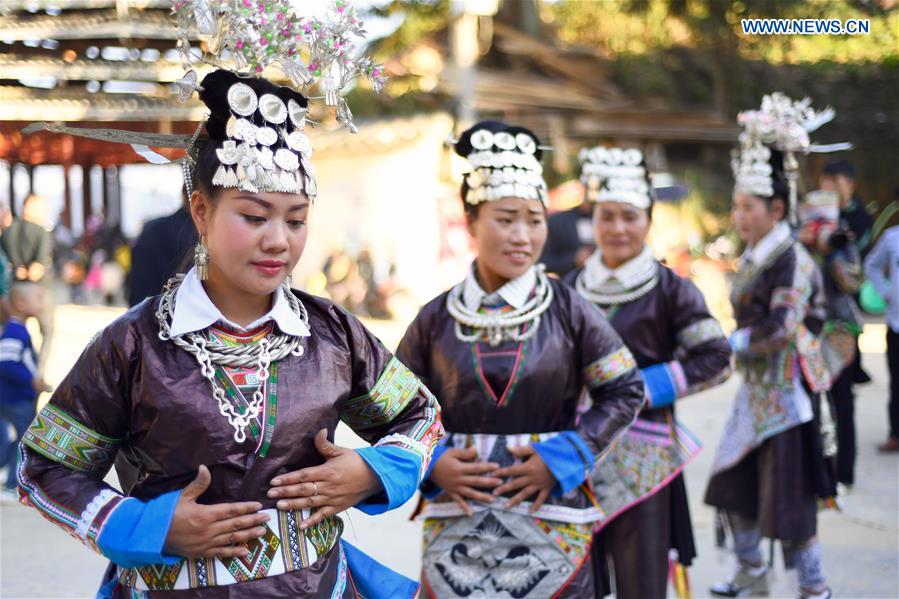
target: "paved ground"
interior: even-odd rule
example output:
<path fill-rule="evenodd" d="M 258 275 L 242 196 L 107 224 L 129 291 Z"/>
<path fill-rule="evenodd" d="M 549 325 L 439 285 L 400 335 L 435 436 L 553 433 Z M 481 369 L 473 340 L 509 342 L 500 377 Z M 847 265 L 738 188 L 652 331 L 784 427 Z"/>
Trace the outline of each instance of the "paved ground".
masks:
<path fill-rule="evenodd" d="M 857 418 L 859 445 L 858 485 L 846 496 L 844 511 L 822 513 L 820 520 L 825 570 L 837 597 L 878 598 L 899 597 L 899 455 L 878 455 L 874 447 L 885 437 L 886 370 L 883 346 L 884 325 L 870 325 L 863 340 L 865 365 L 876 381 L 858 389 Z M 41 518 L 35 511 L 16 505 L 0 506 L 0 598 L 92 597 L 106 562 Z M 678 412 L 687 426 L 698 435 L 707 448 L 687 469 L 688 487 L 700 556 L 690 574 L 696 597 L 705 597 L 709 585 L 730 570 L 729 556 L 713 547 L 713 512 L 700 503 L 715 446 L 726 417 L 737 381 L 732 379 L 728 384 L 685 401 Z M 347 538 L 357 543 L 377 558 L 409 576 L 415 576 L 419 566 L 419 526 L 407 519 L 413 503 L 382 517 L 371 518 L 354 510 L 348 515 Z M 120 311 L 112 309 L 61 306 L 58 313 L 57 338 L 47 374 L 49 382 L 59 382 L 89 338 Z M 788 576 L 778 566 L 773 585 L 774 597 L 793 597 Z M 387 344 L 395 343 L 403 331 L 400 326 L 377 323 L 372 327 Z M 339 430 L 338 441 L 348 445 L 357 442 L 348 430 Z"/>

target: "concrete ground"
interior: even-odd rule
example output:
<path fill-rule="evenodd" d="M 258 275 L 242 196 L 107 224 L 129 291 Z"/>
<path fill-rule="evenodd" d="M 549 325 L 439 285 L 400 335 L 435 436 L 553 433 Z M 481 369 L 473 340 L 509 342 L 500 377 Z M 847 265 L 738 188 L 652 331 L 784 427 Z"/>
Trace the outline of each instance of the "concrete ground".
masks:
<path fill-rule="evenodd" d="M 824 557 L 824 568 L 836 597 L 857 598 L 896 598 L 899 594 L 899 454 L 885 455 L 876 453 L 876 445 L 886 437 L 887 376 L 883 344 L 885 330 L 882 324 L 869 325 L 862 340 L 864 363 L 875 382 L 857 389 L 856 419 L 859 449 L 856 486 L 845 496 L 843 511 L 822 512 L 819 525 Z M 77 598 L 93 596 L 106 562 L 39 516 L 34 510 L 18 505 L 0 505 L 0 598 Z M 699 557 L 689 574 L 695 597 L 708 597 L 707 588 L 730 570 L 730 556 L 714 547 L 713 511 L 701 503 L 713 454 L 738 381 L 732 378 L 727 384 L 684 401 L 679 407 L 680 418 L 702 441 L 707 448 L 686 470 Z M 373 518 L 354 510 L 347 514 L 347 537 L 375 557 L 408 576 L 416 576 L 420 565 L 420 527 L 407 519 L 415 503 L 411 502 L 390 514 Z M 57 315 L 57 331 L 46 379 L 53 384 L 61 380 L 91 336 L 122 311 L 118 309 L 60 305 Z M 795 597 L 790 578 L 778 564 L 772 585 L 773 597 Z M 372 328 L 389 345 L 395 345 L 402 333 L 402 325 L 372 322 Z M 338 430 L 338 442 L 348 445 L 359 443 L 349 430 Z"/>

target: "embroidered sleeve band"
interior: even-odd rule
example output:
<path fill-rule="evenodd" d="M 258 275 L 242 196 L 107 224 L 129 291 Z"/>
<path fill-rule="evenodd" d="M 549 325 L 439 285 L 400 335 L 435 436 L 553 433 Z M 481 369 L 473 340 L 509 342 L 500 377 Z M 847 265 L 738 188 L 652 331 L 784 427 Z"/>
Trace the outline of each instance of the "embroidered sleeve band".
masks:
<path fill-rule="evenodd" d="M 106 520 L 123 499 L 121 495 L 109 488 L 101 488 L 83 509 L 80 515 L 72 508 L 62 504 L 51 498 L 40 484 L 29 476 L 28 468 L 33 458 L 29 453 L 28 448 L 23 444 L 20 448 L 18 474 L 21 500 L 24 504 L 34 506 L 44 518 L 59 526 L 67 533 L 98 553 L 103 553 L 98 545 L 98 538 L 103 530 Z"/>
<path fill-rule="evenodd" d="M 387 366 L 369 393 L 349 400 L 342 416 L 343 421 L 354 430 L 362 430 L 383 425 L 392 421 L 406 406 L 419 390 L 420 383 L 416 376 L 396 358 L 391 358 Z"/>
<path fill-rule="evenodd" d="M 636 362 L 629 349 L 623 346 L 621 348 L 607 355 L 592 363 L 585 368 L 585 380 L 590 388 L 595 388 L 607 383 L 623 375 L 636 368 Z"/>
<path fill-rule="evenodd" d="M 678 344 L 687 350 L 691 350 L 708 342 L 725 337 L 720 324 L 715 318 L 708 318 L 696 322 L 684 328 L 677 333 L 677 338 Z"/>
<path fill-rule="evenodd" d="M 104 474 L 113 462 L 120 441 L 102 435 L 82 424 L 54 405 L 47 405 L 39 413 L 23 437 L 23 444 L 40 454 L 54 461 L 65 465 L 73 469 L 94 474 Z"/>

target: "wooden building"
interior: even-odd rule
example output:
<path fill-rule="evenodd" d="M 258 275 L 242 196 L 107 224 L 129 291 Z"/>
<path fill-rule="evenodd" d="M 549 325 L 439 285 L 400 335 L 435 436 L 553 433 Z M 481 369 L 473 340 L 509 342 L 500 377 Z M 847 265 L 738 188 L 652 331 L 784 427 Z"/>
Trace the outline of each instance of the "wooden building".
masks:
<path fill-rule="evenodd" d="M 118 166 L 145 161 L 128 146 L 44 131 L 24 137 L 21 130 L 31 122 L 48 121 L 83 127 L 118 128 L 151 132 L 191 134 L 204 109 L 197 100 L 182 104 L 170 85 L 184 74 L 174 49 L 178 33 L 170 16 L 170 0 L 4 0 L 0 8 L 3 23 L 0 44 L 0 158 L 10 166 L 9 189 L 0 190 L 0 197 L 7 198 L 14 212 L 17 208 L 14 186 L 14 172 L 23 169 L 33 177 L 34 168 L 43 165 L 61 165 L 64 169 L 65 202 L 59 220 L 68 227 L 72 226 L 72 198 L 81 196 L 83 204 L 80 213 L 85 221 L 90 217 L 93 205 L 102 205 L 107 218 L 114 219 L 121 213 Z M 103 168 L 102 202 L 92 200 L 90 173 Z M 73 166 L 82 168 L 82 192 L 72 192 L 69 174 Z M 169 157 L 177 157 L 180 152 L 168 151 Z"/>

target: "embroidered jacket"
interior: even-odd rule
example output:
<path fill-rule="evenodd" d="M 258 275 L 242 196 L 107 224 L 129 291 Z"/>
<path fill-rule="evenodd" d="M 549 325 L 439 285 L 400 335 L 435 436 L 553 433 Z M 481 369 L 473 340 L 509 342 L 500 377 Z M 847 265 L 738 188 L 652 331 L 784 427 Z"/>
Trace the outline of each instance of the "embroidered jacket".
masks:
<path fill-rule="evenodd" d="M 805 249 L 788 234 L 779 236 L 773 231 L 769 236 L 771 250 L 756 254 L 756 260 L 742 260 L 734 282 L 731 298 L 738 327 L 736 336 L 745 340 L 736 343 L 737 370 L 744 378 L 716 455 L 713 473 L 729 468 L 769 437 L 812 420 L 814 415 L 811 395 L 829 390 L 832 376 L 827 367 L 819 336 L 822 331 L 826 313 L 821 274 L 814 260 Z"/>
<path fill-rule="evenodd" d="M 512 435 L 562 432 L 567 440 L 558 439 L 549 446 L 560 450 L 555 456 L 547 450 L 545 460 L 560 484 L 558 491 L 563 494 L 580 485 L 595 462 L 632 421 L 643 398 L 643 387 L 632 355 L 600 313 L 558 280 L 549 279 L 556 297 L 543 315 L 535 337 L 520 343 L 508 341 L 494 347 L 483 341 L 465 343 L 455 337 L 455 321 L 446 310 L 447 293 L 442 294 L 424 306 L 407 331 L 397 350 L 398 357 L 432 389 L 441 405 L 444 424 L 453 436 L 438 451 L 450 443 L 465 445 L 465 434 Z M 578 419 L 577 408 L 581 392 L 585 387 L 594 399 L 594 407 Z M 582 498 L 574 502 L 583 507 L 590 503 Z M 539 452 L 546 447 L 536 444 Z"/>
<path fill-rule="evenodd" d="M 633 357 L 598 311 L 557 279 L 548 280 L 555 295 L 534 336 L 521 342 L 507 341 L 495 346 L 480 340 L 464 342 L 456 337 L 456 321 L 448 314 L 446 292 L 424 306 L 402 339 L 397 354 L 436 393 L 449 434 L 435 453 L 435 463 L 448 447 L 475 447 L 481 460 L 512 466 L 516 459 L 507 448 L 514 446 L 531 445 L 558 481 L 546 503 L 531 514 L 532 498 L 508 509 L 502 496 L 489 504 L 470 502 L 471 517 L 428 479 L 421 489 L 428 499 L 420 509 L 424 522 L 423 586 L 427 597 L 463 597 L 480 592 L 483 596 L 548 597 L 581 597 L 592 593 L 592 569 L 581 567 L 589 555 L 590 530 L 599 515 L 586 480 L 593 467 L 632 422 L 645 394 Z M 523 276 L 484 298 L 469 278 L 462 291 L 468 302 L 481 301 L 483 311 L 508 310 L 534 290 L 525 285 L 534 278 Z M 594 400 L 591 409 L 578 416 L 579 400 L 585 388 Z"/>
<path fill-rule="evenodd" d="M 338 542 L 343 522 L 333 517 L 305 531 L 298 531 L 300 512 L 279 512 L 266 494 L 273 476 L 324 462 L 312 443 L 317 431 L 327 428 L 330 439 L 341 420 L 375 447 L 358 450 L 382 482 L 384 492 L 357 507 L 375 514 L 401 505 L 414 493 L 434 446 L 443 434 L 437 402 L 413 374 L 395 358 L 355 318 L 325 300 L 294 291 L 307 308 L 311 335 L 305 338 L 303 356 L 289 355 L 273 365 L 265 389 L 265 410 L 249 428 L 245 443 L 238 444 L 193 356 L 171 342 L 161 340 L 155 314 L 159 298 L 144 301 L 108 326 L 87 348 L 28 431 L 22 444 L 19 471 L 21 500 L 77 538 L 117 562 L 109 588 L 116 594 L 146 589 L 152 592 L 184 587 L 183 596 L 223 597 L 243 592 L 251 596 L 342 596 L 348 585 L 346 555 L 359 552 Z M 201 498 L 202 503 L 257 501 L 275 514 L 262 541 L 249 543 L 252 553 L 246 560 L 187 560 L 160 554 L 179 490 L 193 479 L 200 464 L 208 466 L 213 481 Z M 246 405 L 239 376 L 219 371 L 220 381 L 233 380 L 227 397 L 241 409 Z M 127 526 L 140 528 L 142 519 L 152 521 L 139 539 L 129 538 L 121 529 L 135 509 L 143 507 Z M 114 464 L 124 494 L 102 482 Z M 233 583 L 252 585 L 229 593 Z M 217 331 L 218 342 L 228 331 Z M 222 586 L 195 591 L 199 586 Z"/>
<path fill-rule="evenodd" d="M 634 504 L 668 484 L 699 451 L 700 445 L 694 436 L 676 421 L 674 414 L 676 401 L 725 381 L 731 374 L 731 350 L 719 323 L 710 314 L 702 294 L 693 283 L 678 276 L 649 255 L 644 253 L 619 269 L 623 274 L 613 271 L 603 273 L 593 272 L 591 280 L 628 279 L 628 272 L 644 272 L 620 289 L 621 303 L 601 303 L 597 305 L 631 351 L 644 379 L 647 401 L 637 420 L 606 458 L 599 463 L 593 473 L 594 487 L 603 516 L 596 529 L 602 528 Z M 574 285 L 582 270 L 565 279 Z M 641 290 L 642 294 L 630 300 L 633 290 Z M 588 268 L 598 260 L 594 255 L 588 261 Z M 616 301 L 615 295 L 608 295 L 606 301 Z"/>

